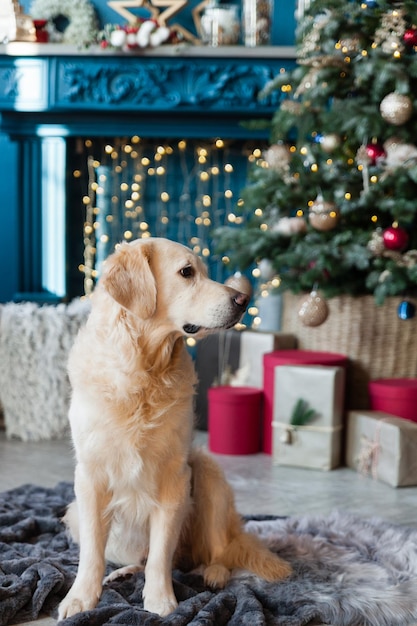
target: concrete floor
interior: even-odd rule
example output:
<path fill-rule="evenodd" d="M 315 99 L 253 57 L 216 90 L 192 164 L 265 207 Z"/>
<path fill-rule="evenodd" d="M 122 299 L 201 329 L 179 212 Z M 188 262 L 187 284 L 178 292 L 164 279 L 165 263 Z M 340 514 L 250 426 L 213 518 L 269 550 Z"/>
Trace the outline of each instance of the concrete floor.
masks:
<path fill-rule="evenodd" d="M 347 468 L 342 468 L 328 472 L 285 467 L 273 465 L 271 457 L 263 454 L 245 456 L 214 455 L 223 468 L 235 494 L 237 508 L 241 514 L 260 514 L 287 515 L 310 513 L 326 514 L 336 509 L 353 512 L 365 516 L 380 516 L 390 521 L 417 526 L 417 487 L 394 489 L 384 484 L 362 476 Z M 61 480 L 69 481 L 73 480 L 73 456 L 70 442 L 65 440 L 34 443 L 25 443 L 15 440 L 7 440 L 4 433 L 0 431 L 0 492 L 29 482 L 45 486 L 53 486 Z M 207 447 L 207 432 L 196 431 L 196 443 Z M 37 626 L 50 626 L 56 623 L 51 617 L 31 623 Z"/>
<path fill-rule="evenodd" d="M 363 476 L 348 468 L 341 468 L 327 472 L 273 465 L 271 456 L 263 454 L 244 456 L 214 455 L 223 468 L 235 494 L 237 509 L 243 514 L 263 514 L 286 515 L 309 513 L 328 513 L 336 508 L 367 516 L 381 516 L 390 521 L 417 526 L 417 486 L 397 489 Z M 0 431 L 0 492 L 29 482 L 50 487 L 62 480 L 73 481 L 73 455 L 70 441 L 63 440 L 26 443 L 16 440 L 7 440 L 4 433 Z M 196 431 L 196 443 L 207 448 L 207 432 Z"/>

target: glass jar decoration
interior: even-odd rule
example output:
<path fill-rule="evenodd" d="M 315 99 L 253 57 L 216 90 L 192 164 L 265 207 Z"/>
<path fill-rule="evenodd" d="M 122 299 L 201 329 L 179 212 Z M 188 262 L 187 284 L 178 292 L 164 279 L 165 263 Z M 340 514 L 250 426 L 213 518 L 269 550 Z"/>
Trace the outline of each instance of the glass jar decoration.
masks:
<path fill-rule="evenodd" d="M 234 45 L 239 42 L 240 34 L 240 24 L 238 6 L 230 4 L 220 4 L 216 2 L 210 2 L 205 8 L 201 17 L 201 33 L 203 42 L 208 45 L 215 47 L 225 45 Z"/>
<path fill-rule="evenodd" d="M 252 47 L 270 44 L 273 6 L 273 0 L 243 0 L 243 42 L 245 46 Z"/>

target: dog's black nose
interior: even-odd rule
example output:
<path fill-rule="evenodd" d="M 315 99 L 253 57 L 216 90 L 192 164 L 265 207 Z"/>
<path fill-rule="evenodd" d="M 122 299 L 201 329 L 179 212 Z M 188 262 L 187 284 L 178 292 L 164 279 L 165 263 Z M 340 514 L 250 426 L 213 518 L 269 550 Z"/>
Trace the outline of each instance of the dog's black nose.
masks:
<path fill-rule="evenodd" d="M 246 308 L 251 298 L 247 295 L 239 292 L 234 295 L 232 299 L 234 304 L 241 310 L 244 311 Z"/>

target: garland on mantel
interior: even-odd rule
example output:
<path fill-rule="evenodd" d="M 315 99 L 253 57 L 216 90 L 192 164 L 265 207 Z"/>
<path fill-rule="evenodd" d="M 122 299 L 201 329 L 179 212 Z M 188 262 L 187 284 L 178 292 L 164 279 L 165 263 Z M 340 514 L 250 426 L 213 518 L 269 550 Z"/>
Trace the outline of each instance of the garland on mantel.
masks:
<path fill-rule="evenodd" d="M 132 51 L 138 48 L 156 47 L 170 40 L 173 34 L 168 27 L 159 25 L 156 19 L 147 19 L 143 20 L 138 20 L 136 24 L 128 24 L 124 26 L 109 24 L 105 25 L 104 29 L 99 33 L 98 38 L 100 47 L 104 49 L 108 47 L 128 51 Z"/>
<path fill-rule="evenodd" d="M 33 19 L 44 19 L 48 20 L 47 28 L 50 41 L 70 44 L 74 44 L 81 47 L 87 46 L 95 42 L 97 38 L 98 26 L 97 18 L 93 4 L 88 0 L 34 0 L 31 5 L 30 10 L 30 14 Z M 58 18 L 65 18 L 69 22 L 62 33 L 57 28 L 57 24 Z"/>

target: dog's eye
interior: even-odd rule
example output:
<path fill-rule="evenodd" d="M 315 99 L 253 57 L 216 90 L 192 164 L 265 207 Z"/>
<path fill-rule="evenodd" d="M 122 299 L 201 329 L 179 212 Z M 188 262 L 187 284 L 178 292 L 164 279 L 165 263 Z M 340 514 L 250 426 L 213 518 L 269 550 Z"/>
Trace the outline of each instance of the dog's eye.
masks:
<path fill-rule="evenodd" d="M 190 278 L 194 276 L 194 268 L 190 265 L 188 265 L 183 268 L 180 271 L 181 276 L 185 278 Z"/>

